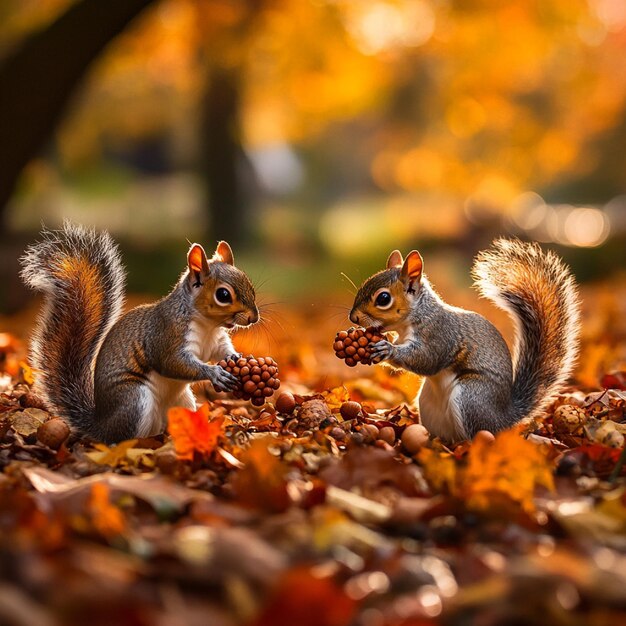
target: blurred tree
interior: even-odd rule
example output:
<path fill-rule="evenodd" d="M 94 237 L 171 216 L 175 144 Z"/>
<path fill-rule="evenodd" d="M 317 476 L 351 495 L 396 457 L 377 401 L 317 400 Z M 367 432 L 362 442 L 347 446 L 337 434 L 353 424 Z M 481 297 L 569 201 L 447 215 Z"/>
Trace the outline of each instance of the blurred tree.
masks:
<path fill-rule="evenodd" d="M 244 193 L 247 156 L 256 167 L 286 148 L 307 158 L 309 205 L 322 208 L 343 195 L 378 192 L 389 197 L 419 197 L 421 203 L 440 200 L 458 212 L 463 207 L 482 207 L 496 214 L 510 210 L 512 199 L 526 189 L 555 189 L 564 180 L 605 180 L 596 174 L 609 168 L 616 193 L 625 187 L 626 152 L 610 149 L 626 105 L 626 75 L 622 60 L 626 45 L 626 13 L 620 0 L 519 0 L 513 4 L 492 0 L 370 0 L 162 0 L 148 18 L 124 33 L 104 57 L 72 115 L 57 133 L 60 166 L 71 173 L 110 157 L 112 145 L 123 148 L 162 136 L 176 146 L 172 169 L 201 171 L 206 182 L 215 235 L 236 238 L 251 223 L 240 210 L 251 199 Z M 596 198 L 589 182 L 587 199 Z"/>
<path fill-rule="evenodd" d="M 250 207 L 252 195 L 249 190 L 254 184 L 252 169 L 243 147 L 243 136 L 242 121 L 246 72 L 246 51 L 250 45 L 260 14 L 275 0 L 238 0 L 226 6 L 219 0 L 213 4 L 199 2 L 195 7 L 201 32 L 200 46 L 203 56 L 205 83 L 200 101 L 199 138 L 199 168 L 205 187 L 205 206 L 208 217 L 209 233 L 211 237 L 228 241 L 238 247 L 248 240 L 252 229 Z"/>
<path fill-rule="evenodd" d="M 245 196 L 245 186 L 242 181 L 242 171 L 246 159 L 242 144 L 241 129 L 242 73 L 240 67 L 224 67 L 217 64 L 209 63 L 206 91 L 202 100 L 202 110 L 200 122 L 201 154 L 200 167 L 206 187 L 207 211 L 209 218 L 209 233 L 217 239 L 226 240 L 236 247 L 247 241 L 250 231 L 250 223 Z"/>
<path fill-rule="evenodd" d="M 106 45 L 128 25 L 128 23 L 154 0 L 125 0 L 121 2 L 102 2 L 98 0 L 82 0 L 72 5 L 48 26 L 34 33 L 5 58 L 0 66 L 0 194 L 0 233 L 4 228 L 4 211 L 22 169 L 42 148 L 50 138 L 70 98 L 90 65 Z"/>
<path fill-rule="evenodd" d="M 37 31 L 4 58 L 0 67 L 0 181 L 0 236 L 2 240 L 0 261 L 0 310 L 6 312 L 16 310 L 24 301 L 24 289 L 18 280 L 17 261 L 25 243 L 12 237 L 7 241 L 5 230 L 5 215 L 7 204 L 22 170 L 41 150 L 49 140 L 65 109 L 67 103 L 90 65 L 109 41 L 124 29 L 152 0 L 128 0 L 104 3 L 99 0 L 82 0 L 72 5 L 60 16 L 49 25 Z"/>

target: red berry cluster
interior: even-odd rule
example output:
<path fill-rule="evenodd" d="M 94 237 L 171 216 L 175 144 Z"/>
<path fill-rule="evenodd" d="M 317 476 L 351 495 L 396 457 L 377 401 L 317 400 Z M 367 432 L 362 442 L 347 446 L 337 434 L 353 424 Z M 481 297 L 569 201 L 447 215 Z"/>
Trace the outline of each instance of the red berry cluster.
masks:
<path fill-rule="evenodd" d="M 368 365 L 372 365 L 370 345 L 384 339 L 380 329 L 372 328 L 353 327 L 345 331 L 341 331 L 337 333 L 333 347 L 338 358 L 344 359 L 348 366 L 353 367 L 358 363 Z"/>
<path fill-rule="evenodd" d="M 263 357 L 255 358 L 252 354 L 238 359 L 221 360 L 218 364 L 227 371 L 240 379 L 241 387 L 233 392 L 234 397 L 246 400 L 251 400 L 252 405 L 261 406 L 265 403 L 265 399 L 271 396 L 280 386 L 280 381 L 278 377 L 278 368 L 274 360 L 270 357 Z"/>

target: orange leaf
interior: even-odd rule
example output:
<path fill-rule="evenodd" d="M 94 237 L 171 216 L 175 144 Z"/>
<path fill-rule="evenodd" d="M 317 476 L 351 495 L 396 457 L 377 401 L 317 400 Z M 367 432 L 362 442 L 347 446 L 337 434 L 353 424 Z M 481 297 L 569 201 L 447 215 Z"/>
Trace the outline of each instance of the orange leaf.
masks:
<path fill-rule="evenodd" d="M 450 454 L 436 451 L 428 448 L 422 448 L 417 455 L 419 461 L 423 468 L 424 474 L 429 483 L 438 491 L 442 491 L 454 494 L 457 475 L 457 468 L 454 457 Z"/>
<path fill-rule="evenodd" d="M 186 460 L 192 460 L 195 452 L 204 455 L 208 455 L 215 449 L 225 417 L 221 416 L 209 420 L 210 409 L 207 402 L 194 411 L 180 407 L 171 408 L 168 412 L 168 430 L 173 440 L 175 450 L 179 459 Z"/>
<path fill-rule="evenodd" d="M 533 497 L 537 486 L 542 486 L 554 490 L 552 461 L 548 457 L 543 447 L 525 439 L 521 436 L 519 427 L 497 433 L 495 441 L 491 442 L 478 438 L 471 443 L 467 457 L 467 465 L 457 461 L 452 455 L 425 448 L 417 454 L 428 482 L 436 491 L 449 493 L 464 500 L 469 508 L 481 510 L 489 509 L 493 504 L 495 496 L 517 504 L 528 513 L 532 513 L 535 509 Z"/>
<path fill-rule="evenodd" d="M 352 622 L 356 609 L 356 601 L 348 596 L 342 586 L 330 578 L 320 576 L 303 565 L 287 571 L 279 581 L 267 604 L 253 623 L 254 626 L 344 626 Z"/>
<path fill-rule="evenodd" d="M 345 386 L 340 386 L 327 391 L 323 392 L 324 399 L 331 411 L 338 411 L 342 404 L 350 400 L 350 396 L 349 392 Z"/>
<path fill-rule="evenodd" d="M 270 452 L 269 446 L 276 441 L 270 437 L 263 437 L 253 441 L 250 446 L 240 458 L 245 467 L 234 475 L 232 482 L 233 489 L 240 501 L 250 506 L 269 511 L 284 511 L 291 503 L 287 489 L 287 467 L 282 463 L 281 459 Z"/>
<path fill-rule="evenodd" d="M 475 439 L 468 454 L 468 463 L 462 474 L 462 484 L 460 488 L 472 508 L 485 509 L 490 506 L 490 495 L 496 493 L 516 502 L 527 512 L 532 513 L 535 509 L 533 499 L 535 488 L 540 485 L 552 490 L 554 485 L 551 463 L 543 447 L 521 437 L 519 427 L 497 433 L 495 442 L 489 442 L 482 439 Z"/>
<path fill-rule="evenodd" d="M 103 536 L 107 538 L 114 537 L 123 533 L 126 527 L 126 522 L 121 510 L 111 503 L 109 487 L 103 483 L 96 483 L 92 485 L 90 498 L 88 504 L 88 511 L 94 528 Z"/>

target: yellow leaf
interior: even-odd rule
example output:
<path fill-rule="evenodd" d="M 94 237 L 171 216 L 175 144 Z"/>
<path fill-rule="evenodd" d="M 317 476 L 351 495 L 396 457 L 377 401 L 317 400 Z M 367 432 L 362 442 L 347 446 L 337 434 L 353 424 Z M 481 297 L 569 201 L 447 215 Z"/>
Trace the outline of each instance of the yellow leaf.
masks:
<path fill-rule="evenodd" d="M 418 453 L 417 457 L 421 464 L 426 478 L 430 485 L 434 487 L 437 491 L 446 491 L 451 494 L 455 494 L 455 485 L 457 474 L 457 467 L 454 459 L 451 454 L 439 452 L 428 448 L 422 448 Z"/>
<path fill-rule="evenodd" d="M 30 386 L 34 385 L 34 374 L 32 369 L 25 361 L 20 361 L 19 365 L 21 374 L 24 382 Z"/>
<path fill-rule="evenodd" d="M 108 465 L 115 467 L 128 459 L 128 451 L 136 445 L 138 439 L 132 439 L 130 440 L 123 441 L 116 445 L 111 447 L 99 443 L 94 445 L 96 451 L 87 453 L 87 456 L 96 463 L 104 465 Z"/>
<path fill-rule="evenodd" d="M 350 395 L 348 389 L 344 386 L 339 386 L 327 391 L 322 394 L 326 403 L 331 411 L 335 411 L 339 409 L 344 402 L 350 401 Z"/>

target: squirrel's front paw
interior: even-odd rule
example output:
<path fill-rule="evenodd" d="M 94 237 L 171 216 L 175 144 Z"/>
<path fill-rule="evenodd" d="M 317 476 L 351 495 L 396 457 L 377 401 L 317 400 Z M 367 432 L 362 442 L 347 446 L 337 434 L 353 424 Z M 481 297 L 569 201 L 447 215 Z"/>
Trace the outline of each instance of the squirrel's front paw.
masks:
<path fill-rule="evenodd" d="M 226 392 L 233 391 L 239 387 L 240 383 L 239 379 L 235 376 L 219 366 L 211 366 L 211 375 L 209 379 L 215 390 L 219 392 L 226 391 Z"/>
<path fill-rule="evenodd" d="M 388 360 L 393 354 L 394 350 L 394 345 L 386 340 L 381 340 L 371 345 L 369 349 L 371 354 L 370 358 L 373 363 L 379 363 L 382 361 Z"/>

